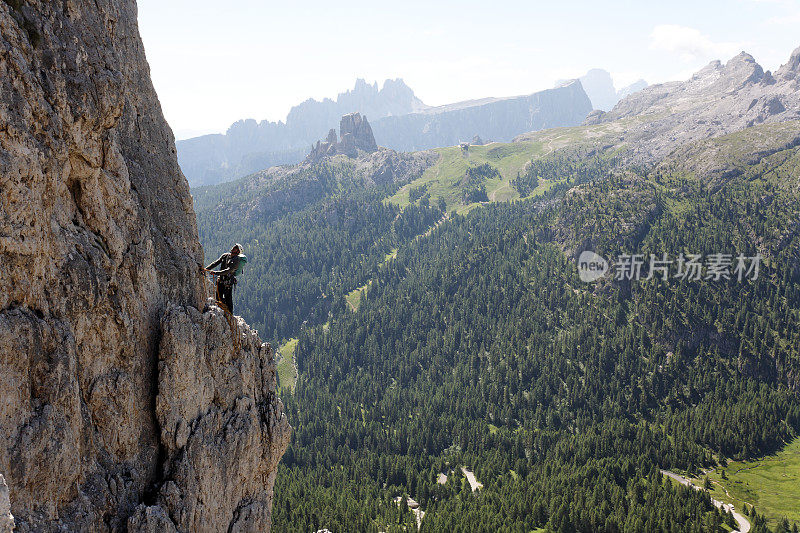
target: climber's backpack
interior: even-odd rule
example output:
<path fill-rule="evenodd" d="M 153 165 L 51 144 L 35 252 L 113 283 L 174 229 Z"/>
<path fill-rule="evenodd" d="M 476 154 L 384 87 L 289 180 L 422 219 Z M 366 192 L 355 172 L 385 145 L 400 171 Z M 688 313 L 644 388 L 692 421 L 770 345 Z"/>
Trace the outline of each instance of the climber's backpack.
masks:
<path fill-rule="evenodd" d="M 238 257 L 239 259 L 236 270 L 234 271 L 232 276 L 230 276 L 230 281 L 232 285 L 234 292 L 235 292 L 238 281 L 237 276 L 243 272 L 243 267 L 246 262 L 247 264 L 247 257 L 243 254 L 239 254 Z"/>
<path fill-rule="evenodd" d="M 233 274 L 237 276 L 243 272 L 243 267 L 246 262 L 247 264 L 247 257 L 243 254 L 239 254 L 239 261 L 236 270 Z"/>

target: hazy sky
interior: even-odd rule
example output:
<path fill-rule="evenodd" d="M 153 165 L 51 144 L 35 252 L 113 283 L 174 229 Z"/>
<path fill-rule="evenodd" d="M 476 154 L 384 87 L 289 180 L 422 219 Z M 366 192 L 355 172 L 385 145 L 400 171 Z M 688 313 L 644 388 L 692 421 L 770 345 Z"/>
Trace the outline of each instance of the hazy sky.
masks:
<path fill-rule="evenodd" d="M 179 139 L 210 132 L 224 132 L 231 123 L 240 118 L 284 120 L 290 107 L 308 98 L 331 97 L 353 87 L 356 77 L 381 83 L 387 78 L 402 78 L 426 104 L 437 105 L 479 97 L 525 94 L 551 87 L 556 79 L 578 77 L 594 66 L 610 71 L 618 88 L 641 78 L 651 83 L 684 78 L 714 59 L 726 60 L 742 50 L 750 52 L 768 71 L 778 68 L 800 44 L 800 0 L 640 1 L 437 1 L 396 0 L 392 2 L 333 0 L 274 1 L 139 0 L 139 22 L 155 86 L 166 116 Z"/>

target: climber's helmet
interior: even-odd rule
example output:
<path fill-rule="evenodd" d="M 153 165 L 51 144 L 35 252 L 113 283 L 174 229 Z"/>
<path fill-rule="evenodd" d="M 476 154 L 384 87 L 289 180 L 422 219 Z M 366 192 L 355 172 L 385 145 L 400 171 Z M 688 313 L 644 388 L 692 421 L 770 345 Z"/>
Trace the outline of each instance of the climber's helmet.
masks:
<path fill-rule="evenodd" d="M 243 248 L 241 244 L 237 243 L 235 243 L 230 252 L 232 256 L 233 255 L 238 255 L 242 253 L 243 252 Z"/>

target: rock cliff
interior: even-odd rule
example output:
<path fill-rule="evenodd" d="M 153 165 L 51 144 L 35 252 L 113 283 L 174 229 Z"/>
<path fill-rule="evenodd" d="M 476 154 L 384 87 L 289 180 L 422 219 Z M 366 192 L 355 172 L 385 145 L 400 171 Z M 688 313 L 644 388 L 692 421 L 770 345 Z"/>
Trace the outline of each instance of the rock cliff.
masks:
<path fill-rule="evenodd" d="M 288 443 L 290 428 L 276 394 L 272 352 L 244 323 L 229 323 L 215 306 L 208 306 L 198 266 L 203 257 L 187 182 L 178 167 L 172 133 L 163 118 L 139 36 L 135 0 L 6 1 L 0 4 L 0 265 L 0 470 L 9 486 L 11 508 L 18 531 L 106 530 L 155 531 L 268 530 L 275 466 Z"/>

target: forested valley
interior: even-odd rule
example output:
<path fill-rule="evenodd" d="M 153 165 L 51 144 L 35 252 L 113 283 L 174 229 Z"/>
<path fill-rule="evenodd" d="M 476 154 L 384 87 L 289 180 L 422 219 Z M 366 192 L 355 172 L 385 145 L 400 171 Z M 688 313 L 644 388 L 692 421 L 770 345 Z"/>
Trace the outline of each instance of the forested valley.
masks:
<path fill-rule="evenodd" d="M 800 263 L 798 149 L 778 149 L 724 178 L 705 180 L 669 165 L 625 166 L 606 156 L 558 156 L 532 163 L 513 185 L 527 197 L 541 178 L 561 182 L 546 193 L 509 203 L 491 203 L 462 215 L 454 214 L 422 239 L 449 207 L 416 189 L 414 203 L 402 210 L 382 200 L 398 186 L 366 187 L 353 172 L 333 166 L 313 167 L 305 178 L 323 182 L 326 193 L 283 214 L 237 216 L 236 205 L 245 201 L 233 193 L 197 209 L 205 252 L 213 256 L 238 239 L 251 257 L 236 296 L 240 312 L 275 344 L 296 336 L 297 385 L 281 392 L 295 434 L 278 472 L 273 520 L 274 531 L 408 531 L 418 527 L 408 497 L 425 512 L 420 531 L 728 531 L 736 525 L 731 515 L 714 507 L 706 493 L 672 484 L 659 469 L 699 473 L 729 459 L 748 459 L 776 451 L 800 433 Z M 764 257 L 757 278 L 690 280 L 647 275 L 647 263 L 639 280 L 606 278 L 590 285 L 579 280 L 574 257 L 587 248 L 610 260 L 624 254 L 726 254 Z M 792 524 L 769 525 L 756 509 L 746 509 L 755 532 L 792 530 Z M 355 313 L 344 304 L 345 293 L 372 281 Z M 474 491 L 463 467 L 483 485 Z"/>

